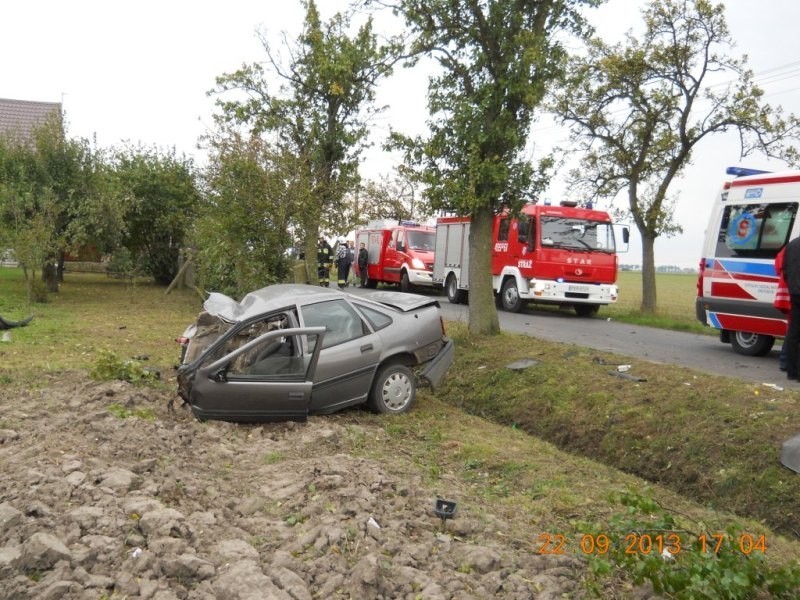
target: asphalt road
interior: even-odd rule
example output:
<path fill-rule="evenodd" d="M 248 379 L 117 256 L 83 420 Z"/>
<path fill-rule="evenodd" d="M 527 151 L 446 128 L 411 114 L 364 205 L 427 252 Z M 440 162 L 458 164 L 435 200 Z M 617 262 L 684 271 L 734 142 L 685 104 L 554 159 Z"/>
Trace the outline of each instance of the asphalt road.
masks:
<path fill-rule="evenodd" d="M 577 345 L 659 363 L 675 364 L 710 373 L 784 386 L 788 383 L 783 372 L 778 369 L 779 344 L 765 357 L 747 357 L 734 352 L 730 345 L 721 343 L 718 336 L 687 333 L 627 324 L 604 318 L 602 306 L 594 318 L 578 318 L 572 310 L 556 311 L 539 309 L 530 305 L 517 314 L 499 311 L 501 329 L 541 339 Z M 445 296 L 439 296 L 444 320 L 468 322 L 468 306 L 450 304 Z M 360 293 L 359 288 L 347 290 Z M 791 387 L 799 387 L 795 381 Z"/>

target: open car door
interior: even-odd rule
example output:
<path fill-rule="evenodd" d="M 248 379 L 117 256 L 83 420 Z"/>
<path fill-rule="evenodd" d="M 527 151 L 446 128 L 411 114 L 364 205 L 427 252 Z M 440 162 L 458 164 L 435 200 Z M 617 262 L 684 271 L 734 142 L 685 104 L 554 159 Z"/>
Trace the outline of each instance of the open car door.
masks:
<path fill-rule="evenodd" d="M 252 422 L 306 420 L 309 410 L 313 380 L 326 327 L 304 327 L 270 331 L 232 351 L 219 359 L 210 358 L 199 366 L 195 375 L 189 398 L 191 410 L 199 420 L 213 419 L 240 422 Z"/>

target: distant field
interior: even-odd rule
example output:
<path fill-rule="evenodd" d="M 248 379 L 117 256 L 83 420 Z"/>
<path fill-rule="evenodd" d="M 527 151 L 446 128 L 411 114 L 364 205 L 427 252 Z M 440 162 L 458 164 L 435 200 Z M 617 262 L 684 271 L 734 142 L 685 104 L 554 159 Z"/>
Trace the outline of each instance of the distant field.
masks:
<path fill-rule="evenodd" d="M 663 273 L 656 274 L 658 316 L 684 324 L 701 326 L 695 316 L 695 305 L 697 274 Z M 618 316 L 639 312 L 642 296 L 642 276 L 641 272 L 624 271 L 619 273 L 618 283 L 620 288 L 620 297 L 616 304 L 601 308 L 601 315 Z"/>

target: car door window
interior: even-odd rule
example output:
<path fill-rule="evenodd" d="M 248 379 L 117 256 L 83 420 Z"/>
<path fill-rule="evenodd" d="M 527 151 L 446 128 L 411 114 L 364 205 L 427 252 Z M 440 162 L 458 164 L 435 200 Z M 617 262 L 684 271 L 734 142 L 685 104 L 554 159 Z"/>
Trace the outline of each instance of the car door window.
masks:
<path fill-rule="evenodd" d="M 308 327 L 319 326 L 324 326 L 326 331 L 323 341 L 323 349 L 352 340 L 367 334 L 369 330 L 364 322 L 354 309 L 344 300 L 333 300 L 302 306 L 301 311 L 304 325 Z"/>

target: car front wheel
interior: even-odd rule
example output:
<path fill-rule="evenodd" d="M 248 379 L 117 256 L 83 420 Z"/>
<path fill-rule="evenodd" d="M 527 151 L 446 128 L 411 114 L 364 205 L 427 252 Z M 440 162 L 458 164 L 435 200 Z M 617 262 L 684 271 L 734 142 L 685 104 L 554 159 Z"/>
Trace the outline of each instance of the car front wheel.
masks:
<path fill-rule="evenodd" d="M 415 376 L 409 368 L 401 364 L 389 364 L 379 370 L 374 380 L 369 399 L 370 408 L 378 414 L 401 414 L 407 412 L 411 407 L 415 399 L 416 387 Z"/>

